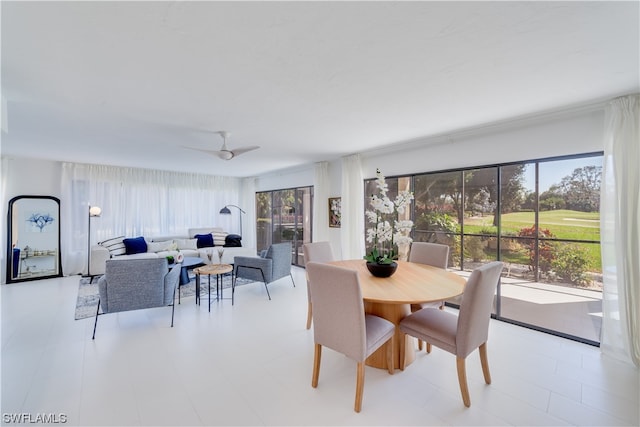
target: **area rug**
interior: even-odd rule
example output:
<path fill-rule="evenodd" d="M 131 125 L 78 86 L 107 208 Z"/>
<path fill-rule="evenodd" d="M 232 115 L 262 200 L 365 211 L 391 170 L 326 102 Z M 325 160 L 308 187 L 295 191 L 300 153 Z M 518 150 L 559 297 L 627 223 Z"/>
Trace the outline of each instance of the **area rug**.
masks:
<path fill-rule="evenodd" d="M 90 278 L 84 277 L 80 279 L 75 314 L 75 320 L 83 319 L 95 316 L 99 298 L 98 289 L 98 277 L 95 277 L 90 283 Z M 180 300 L 195 296 L 195 276 L 188 284 L 179 287 L 180 291 Z M 206 298 L 207 296 L 207 279 L 206 277 L 201 280 L 201 295 Z M 223 284 L 223 288 L 231 288 L 231 278 L 228 274 L 222 277 Z M 236 286 L 240 286 L 249 283 L 253 282 L 242 278 L 238 278 L 236 282 Z M 211 277 L 213 289 L 215 286 L 215 277 Z"/>

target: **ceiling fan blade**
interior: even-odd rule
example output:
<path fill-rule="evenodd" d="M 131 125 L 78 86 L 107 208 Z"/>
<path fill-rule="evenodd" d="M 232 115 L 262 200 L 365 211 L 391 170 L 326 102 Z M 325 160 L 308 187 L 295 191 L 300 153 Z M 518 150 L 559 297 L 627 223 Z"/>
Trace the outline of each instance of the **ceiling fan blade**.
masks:
<path fill-rule="evenodd" d="M 232 150 L 234 156 L 238 156 L 244 153 L 255 150 L 261 147 L 257 146 L 247 146 L 249 147 L 244 147 Z"/>
<path fill-rule="evenodd" d="M 192 147 L 184 146 L 182 146 L 182 147 L 190 150 L 202 152 L 213 155 L 219 157 L 221 157 L 220 156 L 222 152 L 217 150 L 210 150 Z"/>
<path fill-rule="evenodd" d="M 202 152 L 213 155 L 223 160 L 230 160 L 237 156 L 257 149 L 261 147 L 257 146 L 251 146 L 243 147 L 233 150 L 229 150 L 227 147 L 227 139 L 230 135 L 230 133 L 226 131 L 217 131 L 217 133 L 222 137 L 223 141 L 222 146 L 220 150 L 210 150 L 192 147 L 184 146 L 183 147 L 188 149 Z"/>

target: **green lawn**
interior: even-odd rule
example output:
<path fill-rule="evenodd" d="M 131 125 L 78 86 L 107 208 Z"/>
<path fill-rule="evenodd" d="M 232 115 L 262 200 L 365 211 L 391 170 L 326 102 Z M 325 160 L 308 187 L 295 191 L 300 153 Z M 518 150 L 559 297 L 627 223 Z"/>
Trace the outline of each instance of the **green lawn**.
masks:
<path fill-rule="evenodd" d="M 539 218 L 541 229 L 549 229 L 555 238 L 562 239 L 583 240 L 600 241 L 600 231 L 599 212 L 590 213 L 568 210 L 540 211 Z M 535 217 L 533 212 L 517 212 L 503 215 L 501 219 L 503 228 L 502 236 L 510 234 L 516 235 L 520 229 L 533 226 Z M 495 233 L 495 228 L 491 225 L 493 220 L 492 216 L 465 218 L 465 234 L 472 233 L 485 233 L 489 231 Z M 590 265 L 590 271 L 601 271 L 600 244 L 576 244 L 586 250 Z M 522 254 L 510 254 L 515 258 L 522 258 Z"/>
<path fill-rule="evenodd" d="M 600 233 L 599 212 L 595 212 L 591 213 L 568 210 L 540 211 L 539 218 L 541 228 L 550 230 L 556 238 L 563 239 L 588 240 L 600 241 Z M 514 213 L 504 214 L 501 219 L 503 230 L 503 235 L 512 233 L 517 234 L 520 229 L 533 226 L 535 217 L 533 212 L 516 212 Z M 486 216 L 480 217 L 465 218 L 465 233 L 478 233 L 483 229 L 489 229 L 496 230 L 492 226 L 493 216 Z"/>

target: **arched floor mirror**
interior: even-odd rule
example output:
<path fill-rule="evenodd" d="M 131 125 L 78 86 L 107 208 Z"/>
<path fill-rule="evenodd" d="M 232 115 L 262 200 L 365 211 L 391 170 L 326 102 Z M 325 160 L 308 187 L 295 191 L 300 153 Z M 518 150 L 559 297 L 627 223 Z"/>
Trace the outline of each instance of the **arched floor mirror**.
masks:
<path fill-rule="evenodd" d="M 8 283 L 62 276 L 60 249 L 60 200 L 51 196 L 34 196 L 24 195 L 15 197 L 10 200 L 8 209 L 7 278 L 6 282 Z"/>

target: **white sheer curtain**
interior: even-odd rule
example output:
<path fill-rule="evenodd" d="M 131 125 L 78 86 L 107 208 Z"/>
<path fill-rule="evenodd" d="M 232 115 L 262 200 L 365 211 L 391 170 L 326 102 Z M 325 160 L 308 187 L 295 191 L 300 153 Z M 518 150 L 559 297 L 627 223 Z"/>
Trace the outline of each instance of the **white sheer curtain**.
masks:
<path fill-rule="evenodd" d="M 242 227 L 243 233 L 242 238 L 243 246 L 255 248 L 257 246 L 256 239 L 256 205 L 255 201 L 256 185 L 256 177 L 250 177 L 242 179 L 242 194 L 240 207 L 247 213 L 242 215 L 243 219 Z"/>
<path fill-rule="evenodd" d="M 601 347 L 603 353 L 624 360 L 631 361 L 640 368 L 640 135 L 639 128 L 640 106 L 640 95 L 636 94 L 615 99 L 607 106 L 605 116 L 604 167 L 601 196 L 601 239 L 603 274 L 603 321 Z"/>
<path fill-rule="evenodd" d="M 103 210 L 100 217 L 91 219 L 91 244 L 113 237 L 160 236 L 186 235 L 189 227 L 219 226 L 233 233 L 240 232 L 236 215 L 219 215 L 220 209 L 229 203 L 238 205 L 241 191 L 240 179 L 196 174 L 84 164 L 64 163 L 62 174 L 62 225 L 62 251 L 67 255 L 63 259 L 63 271 L 69 275 L 86 271 L 88 233 L 89 229 L 88 205 L 98 206 Z"/>
<path fill-rule="evenodd" d="M 329 230 L 328 198 L 330 197 L 329 189 L 330 190 L 329 162 L 320 162 L 315 164 L 314 181 L 314 191 L 313 226 L 313 241 L 330 241 Z"/>
<path fill-rule="evenodd" d="M 342 254 L 343 259 L 358 259 L 363 257 L 365 253 L 364 238 L 364 183 L 362 171 L 360 155 L 355 154 L 342 159 L 342 193 L 341 197 L 342 215 L 341 220 Z"/>

